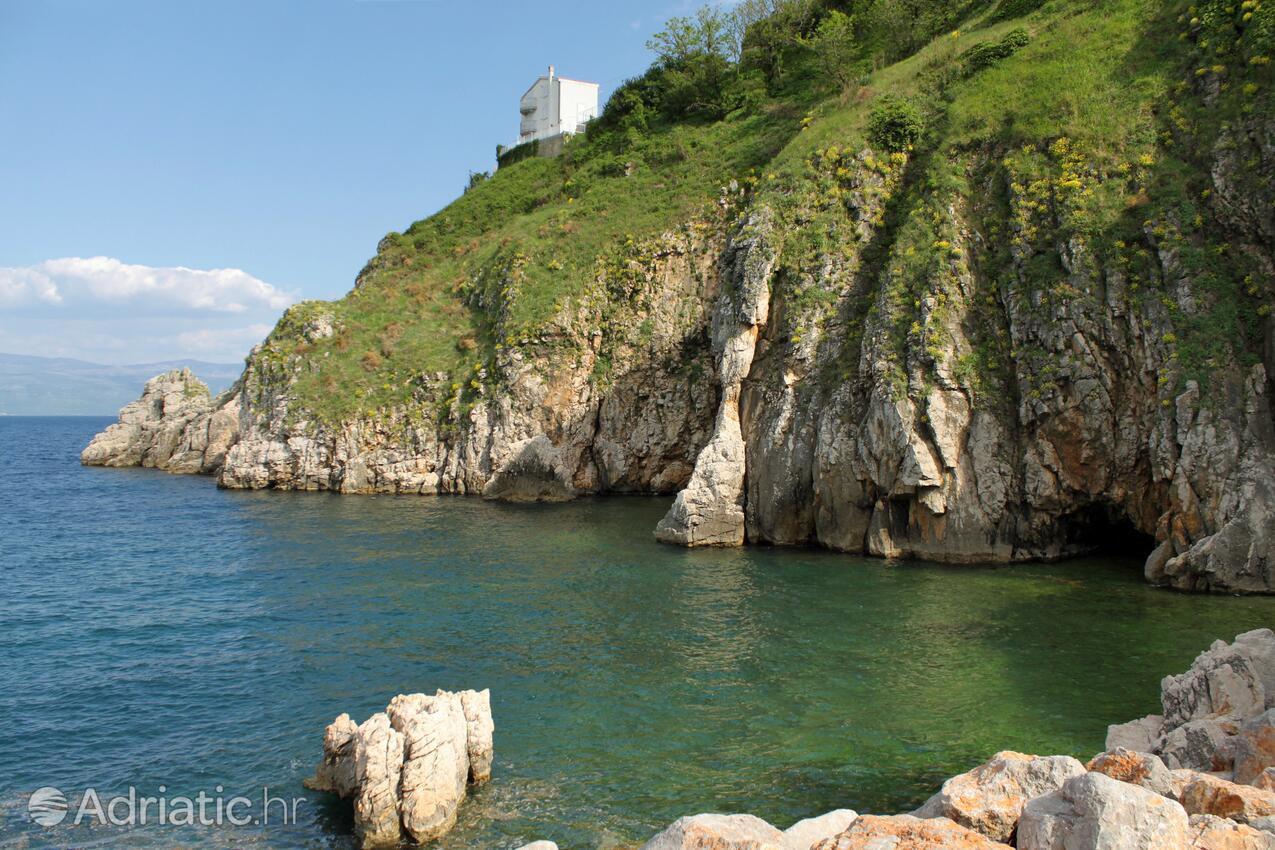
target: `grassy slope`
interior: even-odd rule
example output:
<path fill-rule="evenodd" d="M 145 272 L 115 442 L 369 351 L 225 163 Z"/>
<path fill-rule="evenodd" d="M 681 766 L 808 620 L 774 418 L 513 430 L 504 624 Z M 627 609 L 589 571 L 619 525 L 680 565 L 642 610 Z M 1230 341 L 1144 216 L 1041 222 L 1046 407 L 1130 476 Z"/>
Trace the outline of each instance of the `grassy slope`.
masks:
<path fill-rule="evenodd" d="M 352 294 L 333 304 L 300 304 L 280 323 L 261 356 L 264 363 L 286 364 L 299 354 L 308 362 L 294 388 L 302 405 L 329 422 L 394 407 L 439 403 L 418 385 L 419 375 L 445 371 L 447 392 L 461 393 L 498 347 L 534 341 L 625 247 L 703 215 L 723 185 L 735 177 L 755 186 L 757 197 L 780 208 L 814 210 L 831 184 L 819 173 L 830 152 L 862 150 L 872 98 L 886 91 L 908 96 L 926 109 L 930 130 L 919 148 L 889 261 L 901 272 L 890 277 L 894 301 L 905 306 L 934 286 L 931 268 L 944 243 L 940 210 L 923 213 L 946 193 L 969 194 L 971 175 L 964 172 L 971 151 L 1005 151 L 1003 179 L 1047 195 L 1065 214 L 1051 225 L 1091 236 L 1099 251 L 1136 269 L 1150 259 L 1140 237 L 1145 223 L 1170 220 L 1185 263 L 1201 273 L 1213 296 L 1201 315 L 1180 317 L 1183 373 L 1195 376 L 1229 359 L 1251 357 L 1262 294 L 1246 283 L 1245 263 L 1211 241 L 1200 204 L 1206 180 L 1190 157 L 1202 138 L 1268 95 L 1267 70 L 1236 61 L 1248 103 L 1237 103 L 1238 91 L 1204 110 L 1188 86 L 1195 60 L 1179 39 L 1178 5 L 1144 0 L 1052 0 L 1028 17 L 999 21 L 992 6 L 906 60 L 877 71 L 855 97 L 830 97 L 798 62 L 785 91 L 752 114 L 735 114 L 718 123 L 664 126 L 622 156 L 593 148 L 586 137 L 574 140 L 560 160 L 531 159 L 501 170 L 438 214 L 386 238 Z M 968 76 L 961 72 L 963 51 L 1021 26 L 1031 33 L 1030 44 L 997 65 Z M 992 327 L 967 371 L 993 373 L 1012 355 Z M 308 342 L 298 333 L 305 320 L 318 312 L 334 312 L 341 330 L 333 339 Z M 787 222 L 793 235 L 817 243 L 818 221 Z M 981 211 L 990 218 L 1019 215 L 1005 203 Z M 899 347 L 909 331 L 907 310 L 900 310 Z M 1049 286 L 1058 268 L 1041 267 L 1039 285 Z M 1011 240 L 1002 221 L 988 226 Z"/>

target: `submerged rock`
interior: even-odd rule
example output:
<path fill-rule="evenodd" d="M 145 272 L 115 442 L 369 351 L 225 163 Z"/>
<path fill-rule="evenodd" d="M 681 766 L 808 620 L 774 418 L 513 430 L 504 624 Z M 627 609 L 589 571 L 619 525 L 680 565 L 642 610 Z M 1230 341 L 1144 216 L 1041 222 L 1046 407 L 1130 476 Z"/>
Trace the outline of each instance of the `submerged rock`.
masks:
<path fill-rule="evenodd" d="M 1023 809 L 1029 800 L 1056 790 L 1070 778 L 1085 774 L 1085 767 L 1077 760 L 1067 756 L 1041 757 L 1008 751 L 996 754 L 991 760 L 968 772 L 947 780 L 940 791 L 912 814 L 920 818 L 944 817 L 997 841 L 1006 842 L 1011 838 Z"/>
<path fill-rule="evenodd" d="M 344 713 L 325 729 L 323 760 L 305 786 L 353 800 L 355 830 L 364 848 L 395 846 L 405 838 L 419 843 L 439 838 L 452 828 L 469 782 L 484 782 L 490 775 L 493 724 L 491 719 L 489 691 L 474 692 L 397 695 L 384 712 L 375 714 L 359 726 Z"/>

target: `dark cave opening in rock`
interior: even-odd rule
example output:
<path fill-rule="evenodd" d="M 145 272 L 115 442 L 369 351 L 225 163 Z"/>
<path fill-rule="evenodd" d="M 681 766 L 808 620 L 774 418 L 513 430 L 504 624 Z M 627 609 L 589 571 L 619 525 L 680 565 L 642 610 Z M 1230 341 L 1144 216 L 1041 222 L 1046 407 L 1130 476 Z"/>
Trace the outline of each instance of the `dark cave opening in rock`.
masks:
<path fill-rule="evenodd" d="M 1095 555 L 1134 559 L 1144 562 L 1154 549 L 1156 544 L 1153 536 L 1138 529 L 1124 512 L 1101 504 L 1093 504 L 1069 517 L 1067 532 L 1067 543 L 1076 550 L 1088 552 Z"/>

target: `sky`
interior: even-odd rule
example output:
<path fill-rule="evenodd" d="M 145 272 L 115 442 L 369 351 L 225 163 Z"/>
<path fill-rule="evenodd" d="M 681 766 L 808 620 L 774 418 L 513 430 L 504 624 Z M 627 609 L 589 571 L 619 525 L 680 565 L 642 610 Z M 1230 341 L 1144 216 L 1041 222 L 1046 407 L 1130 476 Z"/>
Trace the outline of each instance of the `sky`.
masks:
<path fill-rule="evenodd" d="M 689 12 L 692 0 L 593 0 L 450 2 L 435 0 L 224 0 L 213 3 L 136 0 L 0 0 L 0 351 L 123 364 L 189 358 L 231 363 L 243 357 L 291 302 L 343 296 L 383 235 L 437 211 L 460 194 L 470 172 L 493 169 L 495 145 L 517 139 L 519 96 L 552 63 L 563 76 L 600 82 L 602 101 L 623 80 L 642 72 L 651 61 L 644 44 L 669 16 Z"/>

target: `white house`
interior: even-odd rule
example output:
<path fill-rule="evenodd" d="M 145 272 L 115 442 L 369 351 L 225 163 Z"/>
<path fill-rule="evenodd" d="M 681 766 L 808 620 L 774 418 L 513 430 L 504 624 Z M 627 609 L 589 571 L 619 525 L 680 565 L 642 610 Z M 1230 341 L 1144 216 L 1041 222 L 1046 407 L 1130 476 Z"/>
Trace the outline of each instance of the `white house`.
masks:
<path fill-rule="evenodd" d="M 549 138 L 565 133 L 578 133 L 588 121 L 596 117 L 598 112 L 599 84 L 555 76 L 555 69 L 550 65 L 547 74 L 538 78 L 521 98 L 520 105 L 521 118 L 519 143 Z"/>

